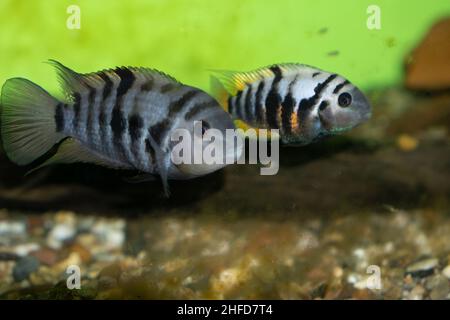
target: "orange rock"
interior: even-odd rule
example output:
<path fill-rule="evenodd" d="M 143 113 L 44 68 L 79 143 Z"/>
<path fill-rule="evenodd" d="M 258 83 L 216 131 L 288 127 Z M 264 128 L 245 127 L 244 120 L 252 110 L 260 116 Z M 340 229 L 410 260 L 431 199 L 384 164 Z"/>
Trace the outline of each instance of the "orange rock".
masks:
<path fill-rule="evenodd" d="M 87 263 L 91 261 L 92 256 L 89 250 L 86 249 L 86 248 L 79 244 L 74 244 L 70 247 L 70 251 L 78 253 L 83 263 Z"/>
<path fill-rule="evenodd" d="M 406 84 L 407 88 L 417 90 L 441 90 L 450 88 L 450 18 L 446 18 L 433 26 L 419 46 L 413 51 L 406 67 Z"/>

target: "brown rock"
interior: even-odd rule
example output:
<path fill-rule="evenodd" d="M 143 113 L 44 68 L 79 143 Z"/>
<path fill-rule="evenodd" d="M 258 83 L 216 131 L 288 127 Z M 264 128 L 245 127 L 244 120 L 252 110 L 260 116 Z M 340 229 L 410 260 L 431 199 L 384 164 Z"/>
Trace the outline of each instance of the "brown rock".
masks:
<path fill-rule="evenodd" d="M 91 261 L 92 257 L 91 252 L 83 246 L 75 243 L 70 247 L 70 251 L 72 252 L 76 252 L 80 257 L 83 263 L 88 263 Z"/>
<path fill-rule="evenodd" d="M 446 18 L 433 26 L 422 42 L 413 52 L 406 67 L 406 86 L 411 89 L 420 90 L 441 90 L 450 88 L 450 18 Z"/>
<path fill-rule="evenodd" d="M 43 247 L 38 250 L 31 253 L 30 255 L 31 255 L 38 259 L 41 263 L 46 265 L 51 266 L 55 264 L 59 261 L 58 253 L 54 250 L 47 248 Z"/>

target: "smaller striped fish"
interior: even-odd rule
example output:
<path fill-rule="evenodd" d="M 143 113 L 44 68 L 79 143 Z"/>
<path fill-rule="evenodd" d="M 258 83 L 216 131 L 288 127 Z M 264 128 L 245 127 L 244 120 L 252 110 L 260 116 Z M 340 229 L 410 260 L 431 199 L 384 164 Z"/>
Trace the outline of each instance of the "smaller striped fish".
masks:
<path fill-rule="evenodd" d="M 15 78 L 7 80 L 2 89 L 1 100 L 1 133 L 4 150 L 9 158 L 18 165 L 27 165 L 47 159 L 38 168 L 48 164 L 59 163 L 88 162 L 113 168 L 137 170 L 152 176 L 160 175 L 167 196 L 168 194 L 168 179 L 187 179 L 206 174 L 219 169 L 229 163 L 229 157 L 238 158 L 238 150 L 225 150 L 223 164 L 190 163 L 174 164 L 170 155 L 176 143 L 170 139 L 174 130 L 184 129 L 191 133 L 192 144 L 195 138 L 194 123 L 202 123 L 200 135 L 204 135 L 209 128 L 219 129 L 225 138 L 226 129 L 235 129 L 229 114 L 224 111 L 215 99 L 199 89 L 182 84 L 161 72 L 145 68 L 123 67 L 86 74 L 79 74 L 55 61 L 50 61 L 56 68 L 67 99 L 63 101 L 54 98 L 43 89 L 30 81 L 22 78 Z M 57 146 L 57 151 L 50 159 L 47 154 Z M 203 148 L 212 143 L 200 140 Z M 224 146 L 223 142 L 217 140 L 218 146 Z"/>
<path fill-rule="evenodd" d="M 257 129 L 279 129 L 279 137 L 284 145 L 305 145 L 315 141 L 324 136 L 335 134 L 351 129 L 369 119 L 371 115 L 371 107 L 363 93 L 346 79 L 336 74 L 327 72 L 303 64 L 278 64 L 248 72 L 217 72 L 217 77 L 212 76 L 212 88 L 213 94 L 221 104 L 232 116 L 238 127 L 245 129 L 249 127 Z"/>

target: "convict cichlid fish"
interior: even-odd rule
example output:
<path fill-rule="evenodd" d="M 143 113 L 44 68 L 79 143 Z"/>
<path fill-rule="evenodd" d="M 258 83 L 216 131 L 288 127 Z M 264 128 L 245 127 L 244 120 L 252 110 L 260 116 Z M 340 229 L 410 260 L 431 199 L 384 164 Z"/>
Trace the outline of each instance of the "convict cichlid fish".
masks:
<path fill-rule="evenodd" d="M 278 129 L 280 134 L 276 137 L 285 145 L 305 145 L 315 141 L 322 137 L 340 133 L 348 130 L 368 120 L 371 116 L 371 106 L 363 93 L 346 79 L 341 76 L 306 65 L 290 63 L 273 65 L 248 72 L 232 72 L 228 71 L 216 72 L 212 79 L 212 86 L 213 94 L 221 104 L 232 116 L 238 127 L 245 129 L 251 128 L 258 129 Z"/>
<path fill-rule="evenodd" d="M 201 90 L 181 83 L 163 73 L 153 69 L 130 67 L 123 67 L 86 74 L 80 74 L 55 61 L 49 60 L 57 69 L 60 82 L 67 97 L 66 101 L 60 101 L 32 82 L 22 78 L 14 78 L 7 80 L 2 89 L 1 98 L 1 134 L 4 149 L 9 159 L 19 165 L 27 165 L 34 162 L 56 146 L 58 152 L 38 167 L 55 163 L 65 163 L 82 162 L 97 164 L 112 168 L 137 170 L 147 174 L 160 176 L 168 196 L 168 179 L 188 179 L 215 171 L 229 163 L 225 160 L 222 164 L 190 164 L 174 165 L 170 155 L 173 143 L 169 137 L 173 130 L 183 128 L 194 134 L 194 122 L 201 121 L 202 126 L 201 135 L 209 128 L 215 128 L 223 132 L 227 129 L 235 129 L 234 125 L 229 114 L 224 111 L 215 99 Z M 239 150 L 234 149 L 224 155 L 234 157 Z M 146 180 L 147 176 L 137 180 Z"/>

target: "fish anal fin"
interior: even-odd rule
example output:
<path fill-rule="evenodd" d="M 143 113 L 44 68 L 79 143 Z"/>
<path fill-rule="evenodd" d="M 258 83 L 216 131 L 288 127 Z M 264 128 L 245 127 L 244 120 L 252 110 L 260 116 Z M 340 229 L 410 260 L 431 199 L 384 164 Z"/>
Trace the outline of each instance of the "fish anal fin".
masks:
<path fill-rule="evenodd" d="M 119 168 L 121 167 L 98 154 L 86 147 L 81 144 L 77 139 L 71 138 L 66 138 L 60 145 L 55 155 L 54 155 L 43 163 L 29 171 L 27 174 L 29 174 L 43 167 L 54 164 L 63 163 L 67 164 L 70 163 L 82 162 L 83 163 L 90 163 L 111 168 Z"/>
<path fill-rule="evenodd" d="M 125 182 L 132 183 L 140 183 L 144 182 L 153 181 L 157 180 L 157 177 L 155 175 L 147 173 L 143 173 L 145 174 L 140 174 L 130 177 L 125 177 L 124 180 Z"/>

